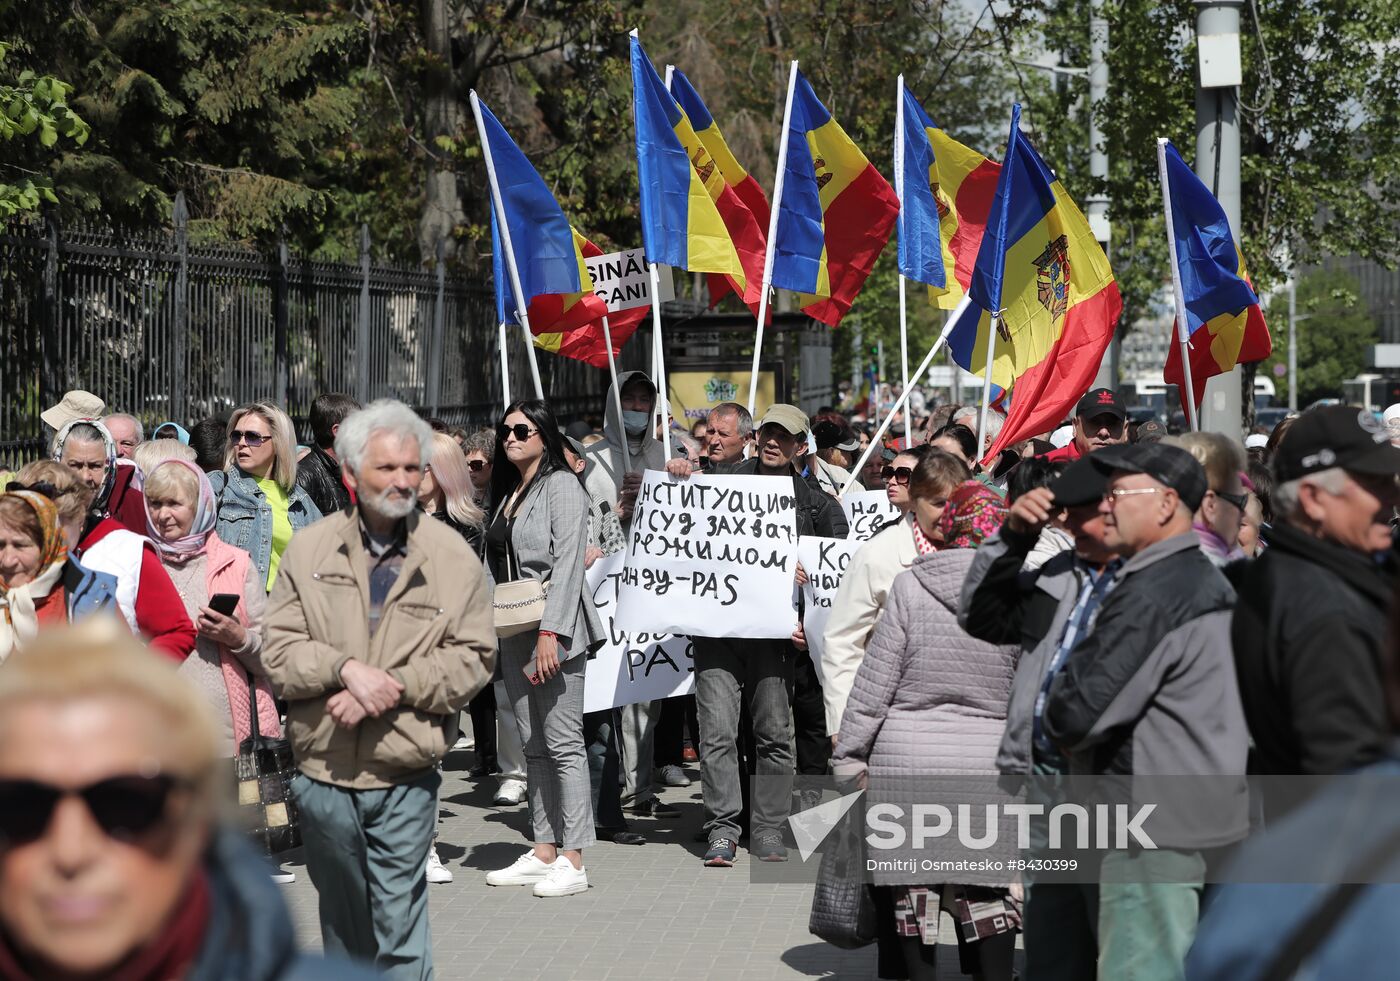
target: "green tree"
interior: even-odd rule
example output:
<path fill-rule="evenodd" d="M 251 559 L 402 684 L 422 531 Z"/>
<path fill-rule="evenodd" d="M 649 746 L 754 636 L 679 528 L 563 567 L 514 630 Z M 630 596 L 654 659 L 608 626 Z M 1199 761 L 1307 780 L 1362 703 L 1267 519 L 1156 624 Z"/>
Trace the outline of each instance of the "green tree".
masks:
<path fill-rule="evenodd" d="M 1340 271 L 1318 270 L 1302 277 L 1296 286 L 1299 405 L 1304 406 L 1320 398 L 1341 396 L 1343 382 L 1363 371 L 1367 363 L 1369 346 L 1378 341 L 1378 327 L 1360 297 L 1360 285 L 1354 276 Z M 1276 366 L 1286 366 L 1288 361 L 1286 298 L 1280 291 L 1269 309 L 1274 352 L 1260 367 L 1275 380 L 1278 400 L 1287 401 L 1288 381 L 1286 371 L 1280 375 Z"/>
<path fill-rule="evenodd" d="M 8 144 L 19 138 L 30 138 L 28 158 L 37 166 L 45 155 L 51 158 L 61 137 L 81 147 L 87 140 L 90 128 L 66 102 L 72 86 L 52 76 L 25 69 L 11 80 L 4 77 L 7 67 L 5 61 L 10 44 L 0 41 L 0 137 Z M 36 210 L 44 202 L 58 204 L 51 178 L 47 174 L 14 164 L 12 157 L 5 167 L 18 175 L 0 181 L 0 220 Z"/>

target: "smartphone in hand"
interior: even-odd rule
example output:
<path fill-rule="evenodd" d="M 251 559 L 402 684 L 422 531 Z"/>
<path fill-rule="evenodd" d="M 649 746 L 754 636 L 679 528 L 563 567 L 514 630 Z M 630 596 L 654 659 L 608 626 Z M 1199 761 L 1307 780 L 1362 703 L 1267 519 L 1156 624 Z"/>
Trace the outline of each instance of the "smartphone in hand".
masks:
<path fill-rule="evenodd" d="M 241 597 L 235 593 L 220 593 L 211 597 L 209 603 L 210 608 L 224 616 L 229 617 L 233 616 Z"/>
<path fill-rule="evenodd" d="M 541 680 L 539 676 L 538 665 L 536 656 L 532 656 L 528 663 L 524 666 L 523 671 L 525 675 L 532 685 L 538 685 Z"/>

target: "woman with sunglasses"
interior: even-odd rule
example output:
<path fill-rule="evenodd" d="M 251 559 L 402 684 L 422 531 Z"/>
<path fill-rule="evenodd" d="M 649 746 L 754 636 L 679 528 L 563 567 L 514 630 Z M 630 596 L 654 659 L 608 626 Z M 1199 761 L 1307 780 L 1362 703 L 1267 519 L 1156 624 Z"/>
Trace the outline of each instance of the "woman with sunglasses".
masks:
<path fill-rule="evenodd" d="M 937 540 L 926 535 L 911 515 L 910 483 L 914 473 L 926 459 L 933 458 L 940 485 L 948 492 L 971 475 L 961 460 L 924 444 L 899 454 L 882 468 L 881 474 L 889 502 L 900 511 L 902 518 L 885 526 L 853 555 L 833 603 L 826 628 L 822 665 L 823 689 L 827 718 L 827 732 L 834 740 L 856 672 L 895 578 L 910 567 L 919 556 L 935 549 Z"/>
<path fill-rule="evenodd" d="M 1208 479 L 1208 490 L 1193 517 L 1193 527 L 1203 552 L 1214 565 L 1221 567 L 1247 556 L 1238 542 L 1245 517 L 1249 496 L 1241 477 L 1247 463 L 1245 453 L 1241 444 L 1220 433 L 1191 432 L 1167 438 L 1162 442 L 1187 450 L 1202 466 Z"/>
<path fill-rule="evenodd" d="M 424 469 L 419 492 L 419 507 L 426 513 L 447 524 L 460 534 L 480 558 L 483 549 L 484 513 L 474 500 L 473 486 L 467 462 L 461 448 L 453 437 L 443 433 L 434 433 L 429 462 Z"/>
<path fill-rule="evenodd" d="M 915 520 L 927 539 L 939 541 L 941 547 L 918 558 L 892 585 L 885 610 L 870 639 L 842 719 L 831 766 L 838 777 L 851 778 L 878 797 L 882 790 L 934 775 L 996 775 L 995 759 L 1005 725 L 1012 680 L 1020 650 L 1019 644 L 995 645 L 973 639 L 957 622 L 962 587 L 978 545 L 999 529 L 1007 509 L 997 493 L 974 479 L 948 486 L 949 467 L 933 452 L 916 467 L 910 484 Z M 940 905 L 959 921 L 958 944 L 961 972 L 986 981 L 1010 981 L 1021 908 L 1008 889 L 959 883 L 956 877 L 908 886 L 908 876 L 875 873 L 879 977 L 934 980 Z M 997 932 L 972 942 L 965 940 L 968 925 L 977 923 L 976 937 L 989 928 Z M 974 910 L 994 905 L 995 916 Z"/>
<path fill-rule="evenodd" d="M 280 558 L 295 532 L 323 516 L 304 490 L 297 485 L 293 427 L 286 413 L 271 403 L 261 401 L 244 405 L 233 412 L 228 427 L 228 445 L 223 472 L 210 475 L 218 507 L 216 529 L 221 540 L 248 552 L 268 593 L 275 579 Z"/>
<path fill-rule="evenodd" d="M 203 700 L 183 682 L 174 668 L 96 620 L 46 633 L 0 668 L 0 979 L 119 978 L 141 981 L 176 978 L 236 978 L 248 981 L 293 981 L 315 977 L 366 979 L 369 972 L 347 963 L 326 965 L 297 951 L 290 913 L 257 856 L 236 831 L 220 826 L 218 737 Z"/>
<path fill-rule="evenodd" d="M 528 400 L 510 404 L 499 428 L 491 492 L 495 507 L 486 535 L 486 569 L 493 585 L 528 577 L 546 584 L 547 598 L 539 628 L 501 639 L 499 666 L 525 753 L 534 847 L 509 866 L 487 874 L 490 886 L 531 885 L 538 897 L 566 896 L 588 889 L 582 850 L 595 842 L 590 780 L 583 736 L 584 675 L 588 649 L 603 640 L 603 628 L 584 580 L 589 521 L 589 498 L 567 462 L 557 422 L 544 401 Z"/>

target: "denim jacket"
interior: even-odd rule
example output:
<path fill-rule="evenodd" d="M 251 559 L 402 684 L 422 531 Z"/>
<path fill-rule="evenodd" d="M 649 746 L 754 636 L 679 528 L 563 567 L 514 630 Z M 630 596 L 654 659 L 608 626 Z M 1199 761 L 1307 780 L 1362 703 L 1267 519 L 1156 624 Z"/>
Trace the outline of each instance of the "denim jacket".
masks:
<path fill-rule="evenodd" d="M 89 569 L 70 556 L 65 566 L 62 579 L 69 622 L 73 622 L 91 614 L 106 611 L 120 616 L 117 604 L 117 581 L 115 576 Z"/>
<path fill-rule="evenodd" d="M 272 509 L 256 479 L 238 469 L 230 471 L 209 473 L 218 506 L 216 532 L 221 540 L 247 551 L 256 565 L 260 582 L 266 582 L 271 561 L 273 526 Z M 322 514 L 303 489 L 295 484 L 288 493 L 288 517 L 294 533 L 321 518 Z"/>

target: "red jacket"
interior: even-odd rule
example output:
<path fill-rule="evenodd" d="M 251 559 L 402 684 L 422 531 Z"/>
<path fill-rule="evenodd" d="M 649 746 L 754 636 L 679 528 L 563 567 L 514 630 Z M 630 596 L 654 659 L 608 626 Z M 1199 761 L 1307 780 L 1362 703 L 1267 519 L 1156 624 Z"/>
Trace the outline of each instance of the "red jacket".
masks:
<path fill-rule="evenodd" d="M 196 629 L 185 612 L 184 603 L 151 544 L 147 541 L 142 549 L 139 584 L 134 607 L 137 628 L 152 648 L 182 662 L 195 647 Z M 118 521 L 108 518 L 99 522 L 80 542 L 78 550 L 79 559 L 94 546 L 113 532 L 125 530 Z"/>
<path fill-rule="evenodd" d="M 125 528 L 143 537 L 147 536 L 148 532 L 146 511 L 143 492 L 132 485 L 136 467 L 122 464 L 114 464 L 115 470 L 113 489 L 108 499 L 107 514 Z"/>
<path fill-rule="evenodd" d="M 1079 448 L 1076 440 L 1071 437 L 1071 441 L 1064 446 L 1042 455 L 1040 459 L 1055 462 L 1071 462 L 1077 460 L 1083 455 Z"/>

